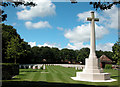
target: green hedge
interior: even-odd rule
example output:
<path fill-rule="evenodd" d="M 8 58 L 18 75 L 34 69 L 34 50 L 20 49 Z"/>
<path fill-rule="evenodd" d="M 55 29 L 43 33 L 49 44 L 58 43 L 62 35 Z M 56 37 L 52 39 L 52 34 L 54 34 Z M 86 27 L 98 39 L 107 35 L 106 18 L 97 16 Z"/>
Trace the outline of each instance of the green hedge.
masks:
<path fill-rule="evenodd" d="M 112 69 L 112 64 L 106 64 L 105 67 L 105 69 Z"/>
<path fill-rule="evenodd" d="M 19 64 L 7 63 L 2 63 L 2 79 L 5 80 L 11 79 L 12 77 L 19 74 Z"/>

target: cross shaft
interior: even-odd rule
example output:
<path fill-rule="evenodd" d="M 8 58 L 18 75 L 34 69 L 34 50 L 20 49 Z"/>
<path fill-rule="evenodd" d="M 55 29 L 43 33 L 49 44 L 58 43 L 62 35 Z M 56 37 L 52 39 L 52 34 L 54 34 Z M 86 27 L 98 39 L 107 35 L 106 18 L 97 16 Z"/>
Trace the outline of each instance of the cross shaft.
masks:
<path fill-rule="evenodd" d="M 95 56 L 96 56 L 95 51 L 96 48 L 95 45 L 96 47 L 95 42 L 95 25 L 94 21 L 99 21 L 99 19 L 98 18 L 94 18 L 94 12 L 91 12 L 91 17 L 89 17 L 88 16 L 87 21 L 91 21 L 91 31 L 90 44 L 90 56 Z M 91 58 L 92 57 L 90 57 L 90 58 Z"/>

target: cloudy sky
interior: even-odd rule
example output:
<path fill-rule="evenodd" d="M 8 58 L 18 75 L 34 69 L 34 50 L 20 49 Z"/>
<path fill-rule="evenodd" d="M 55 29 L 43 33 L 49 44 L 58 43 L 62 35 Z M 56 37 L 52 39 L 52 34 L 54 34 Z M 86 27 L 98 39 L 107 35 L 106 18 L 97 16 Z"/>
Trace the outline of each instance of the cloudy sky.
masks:
<path fill-rule="evenodd" d="M 17 29 L 18 34 L 20 34 L 21 38 L 22 38 L 29 43 L 32 47 L 35 46 L 42 46 L 57 47 L 60 49 L 65 48 L 74 49 L 74 50 L 78 49 L 78 50 L 84 47 L 90 47 L 90 22 L 85 20 L 87 19 L 86 18 L 91 16 L 90 13 L 92 11 L 96 12 L 95 13 L 95 17 L 99 18 L 99 22 L 97 22 L 95 23 L 96 33 L 96 49 L 99 50 L 107 51 L 111 51 L 114 44 L 118 39 L 118 8 L 119 7 L 115 6 L 111 9 L 106 11 L 95 11 L 89 4 L 89 2 L 81 2 L 74 4 L 69 3 L 71 2 L 52 2 L 49 0 L 45 0 L 41 2 L 41 0 L 34 0 L 35 3 L 37 3 L 37 6 L 33 7 L 27 7 L 21 6 L 16 8 L 10 7 L 4 8 L 5 12 L 8 14 L 7 22 L 6 20 L 5 24 L 13 25 L 15 29 Z"/>

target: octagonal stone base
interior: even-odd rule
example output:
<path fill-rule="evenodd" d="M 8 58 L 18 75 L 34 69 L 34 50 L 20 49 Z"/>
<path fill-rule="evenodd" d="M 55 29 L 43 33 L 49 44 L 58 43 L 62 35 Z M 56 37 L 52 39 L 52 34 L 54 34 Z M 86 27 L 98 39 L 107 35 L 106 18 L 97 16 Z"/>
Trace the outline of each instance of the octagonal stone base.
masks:
<path fill-rule="evenodd" d="M 76 77 L 70 77 L 74 80 L 83 81 L 96 82 L 108 82 L 117 81 L 114 79 L 110 79 L 110 74 L 108 73 L 88 73 L 80 72 L 76 72 Z"/>

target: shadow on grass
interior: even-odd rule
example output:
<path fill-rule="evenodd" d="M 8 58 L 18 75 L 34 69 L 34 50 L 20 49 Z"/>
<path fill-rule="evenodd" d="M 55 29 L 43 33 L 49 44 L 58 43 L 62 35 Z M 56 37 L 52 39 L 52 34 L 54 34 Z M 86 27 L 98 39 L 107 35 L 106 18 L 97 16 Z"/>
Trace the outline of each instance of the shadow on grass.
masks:
<path fill-rule="evenodd" d="M 42 72 L 40 71 L 20 71 L 23 72 Z"/>
<path fill-rule="evenodd" d="M 110 77 L 113 78 L 115 78 L 118 77 L 116 78 L 120 77 L 120 76 L 116 75 Z"/>
<path fill-rule="evenodd" d="M 25 76 L 25 74 L 19 74 L 19 76 Z"/>
<path fill-rule="evenodd" d="M 20 80 L 20 78 L 12 78 L 12 80 Z"/>
<path fill-rule="evenodd" d="M 116 86 L 98 86 L 90 85 L 80 84 L 76 84 L 62 83 L 53 83 L 49 82 L 37 81 L 3 81 L 2 83 L 2 87 L 118 87 Z"/>

